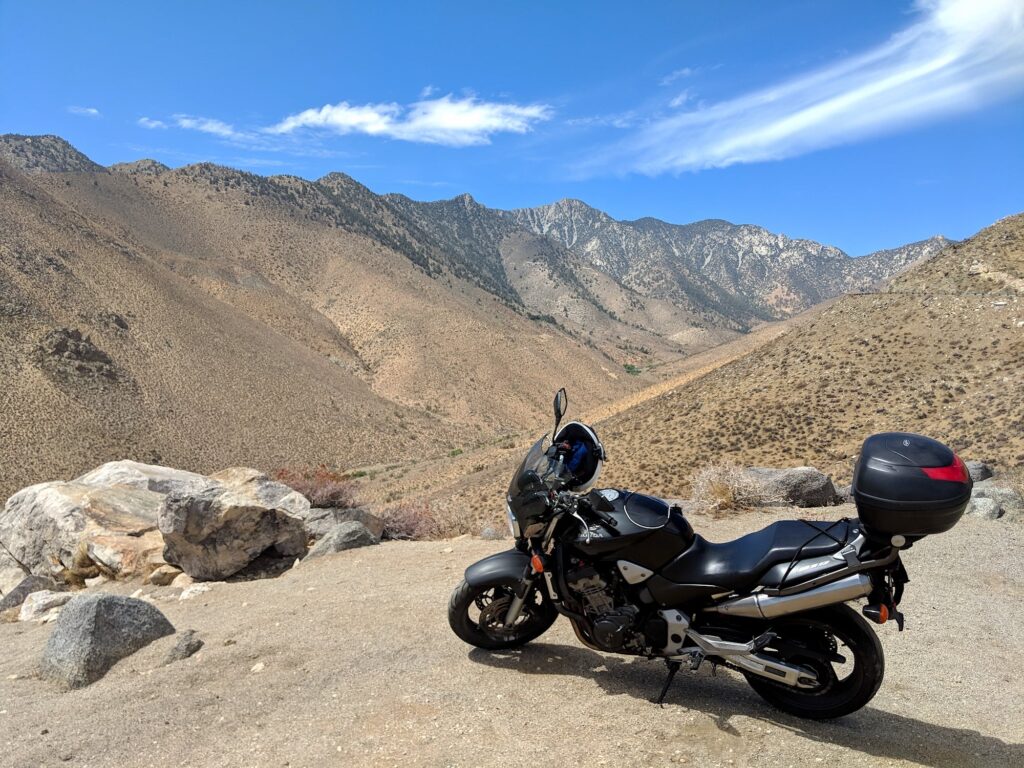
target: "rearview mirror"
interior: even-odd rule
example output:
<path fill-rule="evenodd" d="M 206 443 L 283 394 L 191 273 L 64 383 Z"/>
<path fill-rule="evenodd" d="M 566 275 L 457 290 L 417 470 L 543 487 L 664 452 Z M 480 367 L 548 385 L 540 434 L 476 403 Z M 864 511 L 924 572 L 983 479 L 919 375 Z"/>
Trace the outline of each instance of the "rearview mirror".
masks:
<path fill-rule="evenodd" d="M 565 388 L 563 387 L 556 393 L 553 404 L 555 420 L 555 425 L 553 433 L 553 437 L 557 433 L 559 425 L 567 409 L 568 402 Z"/>

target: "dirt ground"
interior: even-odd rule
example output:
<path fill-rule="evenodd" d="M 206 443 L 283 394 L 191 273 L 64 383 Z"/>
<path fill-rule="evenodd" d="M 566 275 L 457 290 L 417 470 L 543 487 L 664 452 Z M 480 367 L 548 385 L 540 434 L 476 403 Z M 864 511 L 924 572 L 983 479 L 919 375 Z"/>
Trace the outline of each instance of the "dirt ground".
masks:
<path fill-rule="evenodd" d="M 311 561 L 274 580 L 214 585 L 211 591 L 183 602 L 171 588 L 153 589 L 157 604 L 179 630 L 195 628 L 207 645 L 191 659 L 161 666 L 175 638 L 164 638 L 117 665 L 103 679 L 82 690 L 67 692 L 36 677 L 37 662 L 53 625 L 0 624 L 0 766 L 467 766 L 547 765 L 854 766 L 1024 766 L 1024 567 L 1021 562 L 1024 527 L 965 518 L 951 533 L 923 540 L 904 556 L 912 580 L 904 601 L 908 631 L 879 627 L 886 656 L 886 679 L 877 697 L 863 710 L 835 722 L 802 721 L 769 708 L 736 674 L 680 673 L 663 710 L 651 703 L 663 680 L 663 664 L 594 652 L 579 645 L 565 620 L 520 652 L 497 654 L 471 649 L 450 633 L 445 614 L 447 598 L 465 566 L 507 543 L 471 539 L 415 543 L 389 543 Z M 725 520 L 694 519 L 695 527 L 712 540 L 725 540 L 789 514 L 748 514 Z M 846 508 L 821 512 L 833 518 L 849 512 Z"/>

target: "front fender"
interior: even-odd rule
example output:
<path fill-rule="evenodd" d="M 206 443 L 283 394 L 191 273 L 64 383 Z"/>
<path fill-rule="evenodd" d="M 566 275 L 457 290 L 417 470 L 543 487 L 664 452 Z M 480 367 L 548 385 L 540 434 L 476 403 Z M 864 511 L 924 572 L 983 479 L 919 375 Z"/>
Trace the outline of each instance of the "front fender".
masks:
<path fill-rule="evenodd" d="M 464 575 L 465 581 L 470 585 L 475 587 L 490 586 L 521 580 L 530 564 L 530 557 L 525 553 L 515 549 L 492 555 L 477 562 L 467 568 Z"/>

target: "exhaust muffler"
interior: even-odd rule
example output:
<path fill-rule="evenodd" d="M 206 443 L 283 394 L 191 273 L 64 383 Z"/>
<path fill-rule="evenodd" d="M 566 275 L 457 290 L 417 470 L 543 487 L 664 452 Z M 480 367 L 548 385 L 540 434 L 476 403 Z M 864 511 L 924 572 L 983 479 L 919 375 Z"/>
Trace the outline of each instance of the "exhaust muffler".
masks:
<path fill-rule="evenodd" d="M 870 577 L 861 573 L 802 592 L 784 596 L 772 596 L 757 594 L 731 600 L 706 609 L 728 615 L 758 618 L 771 618 L 853 600 L 868 595 L 872 589 Z"/>

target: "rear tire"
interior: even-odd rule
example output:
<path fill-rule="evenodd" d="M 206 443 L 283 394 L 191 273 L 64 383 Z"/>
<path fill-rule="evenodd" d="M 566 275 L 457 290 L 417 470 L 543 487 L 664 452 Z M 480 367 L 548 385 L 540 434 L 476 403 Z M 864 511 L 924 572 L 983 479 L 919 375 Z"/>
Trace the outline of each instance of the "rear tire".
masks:
<path fill-rule="evenodd" d="M 749 684 L 763 698 L 777 708 L 799 717 L 811 719 L 829 719 L 841 717 L 862 708 L 874 697 L 884 677 L 884 654 L 877 636 L 860 614 L 845 604 L 841 604 L 805 613 L 782 617 L 772 621 L 769 628 L 790 646 L 785 650 L 773 650 L 772 642 L 762 653 L 792 664 L 805 665 L 813 669 L 822 683 L 819 688 L 805 689 L 790 687 L 753 674 L 746 674 Z M 842 671 L 849 672 L 841 680 L 832 662 L 822 659 L 828 652 L 841 654 L 847 660 Z M 806 648 L 806 655 L 802 655 L 800 647 Z M 846 668 L 852 660 L 852 671 Z"/>
<path fill-rule="evenodd" d="M 456 635 L 468 644 L 487 650 L 509 649 L 523 645 L 539 636 L 553 624 L 558 615 L 557 611 L 537 588 L 533 587 L 525 600 L 520 618 L 514 627 L 507 629 L 499 625 L 504 615 L 504 610 L 511 601 L 518 581 L 512 581 L 502 584 L 473 587 L 463 580 L 451 595 L 448 611 L 449 624 Z"/>

